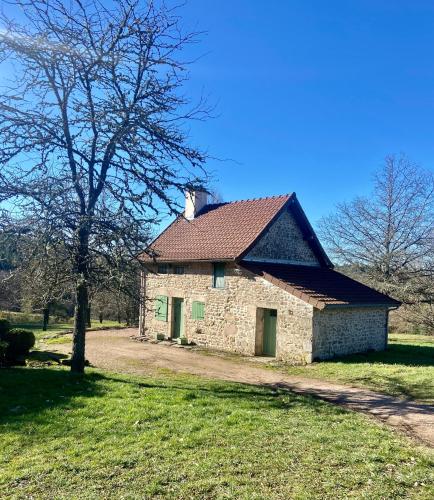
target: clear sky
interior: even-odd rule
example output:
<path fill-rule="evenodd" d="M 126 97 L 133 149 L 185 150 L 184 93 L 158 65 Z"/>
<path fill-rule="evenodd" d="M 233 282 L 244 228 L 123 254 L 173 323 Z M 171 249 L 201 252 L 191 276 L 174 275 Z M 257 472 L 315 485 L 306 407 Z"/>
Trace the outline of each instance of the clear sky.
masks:
<path fill-rule="evenodd" d="M 372 172 L 380 165 L 387 154 L 404 152 L 412 159 L 426 168 L 434 167 L 434 1 L 411 0 L 188 0 L 182 10 L 186 25 L 207 31 L 193 53 L 205 55 L 192 68 L 188 91 L 196 93 L 203 87 L 217 107 L 217 118 L 194 126 L 191 131 L 195 143 L 209 147 L 210 152 L 220 158 L 232 158 L 233 162 L 211 161 L 209 166 L 216 173 L 215 185 L 226 201 L 295 191 L 312 222 L 331 211 L 336 202 L 369 192 Z"/>
<path fill-rule="evenodd" d="M 214 186 L 226 201 L 295 192 L 312 223 L 332 211 L 336 203 L 370 191 L 372 172 L 381 165 L 386 154 L 403 152 L 426 168 L 434 168 L 434 0 L 187 0 L 180 12 L 186 29 L 205 31 L 199 43 L 189 49 L 186 58 L 202 56 L 191 68 L 191 78 L 185 89 L 186 93 L 196 97 L 203 91 L 216 106 L 215 119 L 193 124 L 191 128 L 192 144 L 208 149 L 215 157 L 232 161 L 210 160 L 208 167 L 214 174 Z M 178 0 L 165 0 L 168 5 L 178 5 Z"/>

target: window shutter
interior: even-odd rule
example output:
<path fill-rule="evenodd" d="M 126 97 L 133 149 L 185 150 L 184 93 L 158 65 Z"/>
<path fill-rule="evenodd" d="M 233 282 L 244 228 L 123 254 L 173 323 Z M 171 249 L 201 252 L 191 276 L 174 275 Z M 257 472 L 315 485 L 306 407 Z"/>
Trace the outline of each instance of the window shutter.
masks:
<path fill-rule="evenodd" d="M 204 302 L 194 301 L 192 305 L 192 319 L 197 320 L 203 320 L 204 318 L 205 310 L 205 306 Z"/>
<path fill-rule="evenodd" d="M 168 315 L 168 297 L 163 295 L 161 295 L 156 297 L 155 302 L 155 318 L 161 321 L 167 321 Z"/>

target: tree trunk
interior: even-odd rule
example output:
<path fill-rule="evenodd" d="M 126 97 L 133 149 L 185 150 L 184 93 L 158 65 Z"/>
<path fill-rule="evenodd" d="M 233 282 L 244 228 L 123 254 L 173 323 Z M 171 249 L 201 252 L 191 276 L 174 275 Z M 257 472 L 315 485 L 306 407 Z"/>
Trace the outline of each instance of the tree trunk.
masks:
<path fill-rule="evenodd" d="M 50 311 L 49 306 L 48 306 L 43 309 L 43 331 L 47 331 L 47 328 L 49 323 Z"/>
<path fill-rule="evenodd" d="M 91 328 L 91 304 L 89 304 L 87 308 L 87 327 L 90 328 Z"/>
<path fill-rule="evenodd" d="M 101 311 L 99 314 L 99 322 L 102 323 L 103 323 L 103 314 Z"/>
<path fill-rule="evenodd" d="M 71 365 L 71 371 L 77 373 L 83 373 L 85 365 L 85 341 L 86 327 L 89 309 L 88 284 L 89 234 L 89 223 L 83 220 L 77 235 L 76 272 L 77 277 L 76 286 L 76 302 L 74 328 L 73 339 Z"/>
<path fill-rule="evenodd" d="M 86 281 L 83 278 L 78 281 L 76 288 L 76 303 L 74 324 L 73 343 L 72 347 L 71 370 L 72 372 L 83 373 L 85 365 L 85 337 L 87 317 L 88 307 L 88 294 Z"/>

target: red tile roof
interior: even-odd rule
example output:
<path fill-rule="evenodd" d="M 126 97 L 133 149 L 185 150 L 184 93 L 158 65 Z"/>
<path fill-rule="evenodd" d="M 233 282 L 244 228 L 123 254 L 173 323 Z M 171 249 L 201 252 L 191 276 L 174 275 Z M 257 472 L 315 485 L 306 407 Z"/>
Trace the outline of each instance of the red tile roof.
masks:
<path fill-rule="evenodd" d="M 206 205 L 198 215 L 192 220 L 187 220 L 183 217 L 178 217 L 150 246 L 142 257 L 146 261 L 152 261 L 152 253 L 158 261 L 163 262 L 209 260 L 207 261 L 233 260 L 240 256 L 257 238 L 291 198 L 291 194 L 273 197 Z"/>
<path fill-rule="evenodd" d="M 319 309 L 329 306 L 370 305 L 382 305 L 392 307 L 400 306 L 399 302 L 332 269 L 324 267 L 299 266 L 282 264 L 261 263 L 241 261 L 240 266 L 255 274 L 284 289 L 295 296 Z"/>

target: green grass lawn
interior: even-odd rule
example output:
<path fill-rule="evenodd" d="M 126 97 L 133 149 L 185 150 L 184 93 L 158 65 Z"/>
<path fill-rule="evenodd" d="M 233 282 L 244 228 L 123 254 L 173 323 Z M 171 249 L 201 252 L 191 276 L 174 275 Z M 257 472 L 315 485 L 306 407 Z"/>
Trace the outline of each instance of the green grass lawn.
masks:
<path fill-rule="evenodd" d="M 14 327 L 32 330 L 35 334 L 37 340 L 47 340 L 49 343 L 64 333 L 73 329 L 73 321 L 59 323 L 52 320 L 48 326 L 47 331 L 42 331 L 42 315 L 36 314 L 19 313 L 11 312 L 0 312 L 0 317 L 3 317 L 9 320 Z M 93 328 L 104 328 L 124 326 L 115 321 L 105 320 L 101 323 L 97 320 L 93 319 L 91 323 Z"/>
<path fill-rule="evenodd" d="M 388 394 L 426 401 L 434 402 L 434 337 L 430 336 L 406 334 L 391 334 L 389 338 L 389 346 L 387 351 L 358 355 L 353 355 L 330 361 L 324 361 L 301 367 L 285 367 L 285 371 L 290 374 L 313 378 L 324 379 L 370 388 Z"/>
<path fill-rule="evenodd" d="M 115 375 L 91 369 L 82 379 L 61 368 L 18 368 L 0 371 L 0 498 L 89 498 L 240 498 L 253 499 L 278 498 L 434 498 L 434 458 L 432 453 L 397 433 L 365 417 L 317 400 L 267 388 L 220 382 L 212 382 L 190 376 L 158 373 L 152 378 Z"/>

